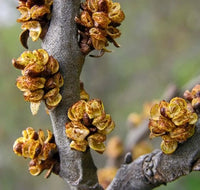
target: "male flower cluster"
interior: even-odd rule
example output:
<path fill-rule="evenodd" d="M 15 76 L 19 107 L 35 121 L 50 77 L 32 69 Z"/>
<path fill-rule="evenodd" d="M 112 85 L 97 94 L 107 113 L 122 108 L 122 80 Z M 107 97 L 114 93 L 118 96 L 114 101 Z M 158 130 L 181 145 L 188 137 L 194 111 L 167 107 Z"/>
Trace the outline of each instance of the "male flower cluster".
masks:
<path fill-rule="evenodd" d="M 59 66 L 58 62 L 43 49 L 40 49 L 32 51 L 27 51 L 23 52 L 19 58 L 12 60 L 13 65 L 18 69 L 22 70 L 22 76 L 18 77 L 16 85 L 20 90 L 24 92 L 24 97 L 25 101 L 31 102 L 31 110 L 33 114 L 37 113 L 41 100 L 44 100 L 46 105 L 48 109 L 53 109 L 58 105 L 62 98 L 61 94 L 59 93 L 60 87 L 62 87 L 64 82 L 62 76 L 59 71 Z"/>
<path fill-rule="evenodd" d="M 77 102 L 68 109 L 68 117 L 71 121 L 67 123 L 66 124 L 66 134 L 68 138 L 72 139 L 72 141 L 70 145 L 71 148 L 80 151 L 85 152 L 88 146 L 94 150 L 100 153 L 103 153 L 105 149 L 105 146 L 103 142 L 106 140 L 106 135 L 108 134 L 114 129 L 115 125 L 110 115 L 105 113 L 103 103 L 98 99 L 93 99 L 88 101 L 82 100 L 81 100 Z"/>
<path fill-rule="evenodd" d="M 28 129 L 22 131 L 22 137 L 18 138 L 14 143 L 13 148 L 14 153 L 25 158 L 30 158 L 31 160 L 29 164 L 29 171 L 31 175 L 36 176 L 40 174 L 44 169 L 48 169 L 48 175 L 54 170 L 54 166 L 59 162 L 55 156 L 57 152 L 57 147 L 55 143 L 54 137 L 51 131 L 47 130 L 48 135 L 46 139 L 44 133 L 41 129 L 37 133 L 34 129 L 30 127 L 26 128 Z"/>
<path fill-rule="evenodd" d="M 161 136 L 162 140 L 161 147 L 162 151 L 166 154 L 170 154 L 174 152 L 176 149 L 178 145 L 178 143 L 181 143 L 185 141 L 194 134 L 195 128 L 195 122 L 196 124 L 198 118 L 196 113 L 194 111 L 190 103 L 187 103 L 183 98 L 175 97 L 169 103 L 163 100 L 159 104 L 155 104 L 151 109 L 150 114 L 149 128 L 151 132 L 150 136 L 151 138 L 159 136 Z"/>
<path fill-rule="evenodd" d="M 96 50 L 100 50 L 100 55 L 98 56 L 102 56 L 105 52 L 109 52 L 106 48 L 106 46 L 110 45 L 107 43 L 109 42 L 113 43 L 116 47 L 120 47 L 119 46 L 114 39 L 120 37 L 121 33 L 117 28 L 121 23 L 124 20 L 125 16 L 122 10 L 121 9 L 120 4 L 112 1 L 113 0 L 87 0 L 83 3 L 82 3 L 81 7 L 83 11 L 81 12 L 80 17 L 76 17 L 75 20 L 78 24 L 79 31 L 80 35 L 80 40 L 79 42 L 82 53 L 86 55 L 91 51 L 95 49 Z"/>
<path fill-rule="evenodd" d="M 42 38 L 45 34 L 48 27 L 48 25 L 50 18 L 51 9 L 53 2 L 53 0 L 19 0 L 19 5 L 17 8 L 21 14 L 20 18 L 16 21 L 22 23 L 21 29 L 22 27 L 23 31 L 21 34 L 21 40 L 22 44 L 25 48 L 29 48 L 27 46 L 27 40 L 29 36 L 32 38 L 32 41 L 36 41 L 37 40 L 41 37 Z"/>

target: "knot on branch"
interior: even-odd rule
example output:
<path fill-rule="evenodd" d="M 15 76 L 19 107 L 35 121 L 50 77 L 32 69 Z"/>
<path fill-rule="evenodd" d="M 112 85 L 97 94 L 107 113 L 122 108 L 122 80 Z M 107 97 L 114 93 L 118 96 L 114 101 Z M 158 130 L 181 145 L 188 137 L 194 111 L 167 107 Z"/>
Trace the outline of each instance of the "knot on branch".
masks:
<path fill-rule="evenodd" d="M 160 155 L 163 153 L 159 150 L 156 150 L 151 153 L 153 154 L 149 154 L 144 158 L 143 165 L 143 172 L 145 173 L 143 173 L 146 179 L 147 184 L 154 184 L 152 185 L 158 184 L 165 183 L 165 181 L 161 174 L 157 171 L 157 168 L 159 164 L 160 159 Z"/>

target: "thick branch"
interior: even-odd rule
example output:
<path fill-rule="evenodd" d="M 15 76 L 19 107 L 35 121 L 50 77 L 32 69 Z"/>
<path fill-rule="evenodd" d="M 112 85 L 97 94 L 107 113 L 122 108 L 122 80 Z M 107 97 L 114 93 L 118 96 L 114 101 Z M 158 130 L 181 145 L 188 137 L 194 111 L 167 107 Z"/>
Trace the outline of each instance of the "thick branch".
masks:
<path fill-rule="evenodd" d="M 193 170 L 199 170 L 199 162 L 197 162 L 200 157 L 200 122 L 199 120 L 196 126 L 196 131 L 193 137 L 189 139 L 184 143 L 180 145 L 176 151 L 171 155 L 167 155 L 163 154 L 160 150 L 156 150 L 149 154 L 140 157 L 136 160 L 131 163 L 123 164 L 119 170 L 115 178 L 110 185 L 107 190 L 116 190 L 120 189 L 127 190 L 149 190 L 161 185 L 175 180 L 181 176 L 187 175 Z"/>
<path fill-rule="evenodd" d="M 98 184 L 96 173 L 96 168 L 94 164 L 89 151 L 83 153 L 76 151 L 70 149 L 70 140 L 66 138 L 65 131 L 65 124 L 67 121 L 67 111 L 70 106 L 75 102 L 79 100 L 80 94 L 79 76 L 84 62 L 84 57 L 81 53 L 78 46 L 77 41 L 77 30 L 76 25 L 74 21 L 75 16 L 79 13 L 80 0 L 54 0 L 51 23 L 42 45 L 44 49 L 46 49 L 50 55 L 57 59 L 60 65 L 60 71 L 64 78 L 64 86 L 61 90 L 62 97 L 63 97 L 62 101 L 56 109 L 50 112 L 50 115 L 52 123 L 56 141 L 59 150 L 60 158 L 60 171 L 59 175 L 63 178 L 70 184 L 75 186 L 79 189 L 101 189 Z"/>

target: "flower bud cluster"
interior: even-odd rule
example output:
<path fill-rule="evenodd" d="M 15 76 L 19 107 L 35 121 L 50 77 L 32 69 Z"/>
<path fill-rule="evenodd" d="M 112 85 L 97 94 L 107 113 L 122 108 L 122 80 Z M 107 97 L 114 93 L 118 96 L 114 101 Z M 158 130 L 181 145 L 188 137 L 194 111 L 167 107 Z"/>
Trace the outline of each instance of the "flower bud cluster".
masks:
<path fill-rule="evenodd" d="M 150 114 L 149 128 L 151 132 L 150 136 L 151 138 L 159 136 L 161 136 L 162 140 L 161 147 L 162 151 L 166 154 L 170 154 L 174 152 L 176 149 L 178 145 L 178 143 L 181 143 L 185 141 L 193 135 L 195 130 L 195 124 L 197 121 L 198 117 L 196 113 L 194 111 L 191 105 L 191 104 L 186 102 L 184 98 L 176 97 L 172 99 L 169 103 L 163 100 L 159 104 L 155 104 L 151 109 Z"/>
<path fill-rule="evenodd" d="M 82 53 L 86 55 L 91 51 L 95 49 L 100 51 L 100 55 L 98 56 L 102 56 L 105 52 L 111 52 L 106 49 L 107 48 L 105 47 L 109 45 L 108 42 L 109 42 L 113 43 L 116 47 L 120 47 L 119 46 L 114 39 L 120 37 L 121 33 L 117 27 L 120 26 L 121 22 L 124 20 L 125 16 L 122 10 L 121 9 L 120 4 L 111 0 L 87 0 L 81 5 L 82 11 L 78 19 L 78 17 L 74 18 L 78 25 L 80 37 L 80 41 L 79 42 Z"/>
<path fill-rule="evenodd" d="M 48 28 L 48 26 L 50 18 L 53 1 L 54 0 L 19 0 L 19 4 L 17 8 L 21 14 L 20 18 L 17 19 L 17 22 L 23 23 L 21 27 L 23 31 L 21 34 L 21 40 L 22 44 L 25 48 L 29 48 L 27 46 L 27 42 L 29 35 L 32 39 L 32 41 L 36 41 L 37 40 L 41 37 L 42 38 L 45 34 Z"/>
<path fill-rule="evenodd" d="M 108 140 L 108 141 L 106 149 L 106 152 L 105 152 L 107 156 L 111 159 L 116 160 L 123 156 L 124 152 L 124 146 L 122 141 L 120 137 L 118 136 L 114 136 L 112 137 Z"/>
<path fill-rule="evenodd" d="M 106 189 L 112 181 L 117 173 L 117 170 L 119 170 L 115 167 L 104 167 L 106 168 L 102 168 L 98 169 L 97 174 L 99 182 L 99 184 L 104 188 L 102 189 Z"/>
<path fill-rule="evenodd" d="M 146 102 L 143 104 L 143 109 L 141 113 L 134 112 L 130 113 L 127 119 L 127 121 L 128 127 L 133 128 L 141 126 L 139 125 L 142 124 L 143 121 L 149 118 L 150 114 L 150 110 L 153 105 L 159 102 L 156 100 L 152 100 L 154 101 Z"/>
<path fill-rule="evenodd" d="M 110 115 L 105 113 L 103 103 L 98 99 L 93 99 L 88 101 L 82 100 L 81 100 L 77 102 L 68 109 L 68 117 L 70 120 L 70 122 L 66 123 L 66 134 L 68 138 L 72 139 L 72 141 L 70 145 L 71 148 L 80 151 L 85 152 L 88 146 L 94 150 L 102 154 L 105 150 L 105 146 L 103 142 L 106 140 L 106 135 L 108 134 L 114 129 L 115 125 Z"/>
<path fill-rule="evenodd" d="M 191 92 L 187 90 L 184 92 L 184 98 L 191 102 L 192 106 L 195 110 L 196 112 L 200 113 L 200 84 L 197 84 L 191 91 Z"/>
<path fill-rule="evenodd" d="M 55 164 L 59 162 L 56 156 L 57 152 L 57 147 L 55 143 L 54 137 L 51 131 L 47 130 L 48 135 L 46 139 L 44 133 L 41 129 L 37 133 L 33 128 L 29 127 L 27 129 L 22 132 L 22 137 L 18 138 L 14 143 L 13 148 L 14 153 L 19 156 L 23 156 L 25 158 L 30 158 L 31 160 L 29 164 L 29 171 L 31 175 L 35 176 L 39 175 L 42 171 L 46 169 L 50 169 L 52 171 Z"/>
<path fill-rule="evenodd" d="M 40 105 L 41 100 L 44 100 L 46 105 L 48 109 L 53 109 L 58 105 L 62 98 L 61 94 L 59 92 L 64 83 L 63 78 L 59 71 L 59 63 L 43 49 L 39 49 L 32 51 L 27 51 L 23 52 L 19 58 L 12 60 L 13 65 L 18 69 L 22 70 L 22 76 L 18 77 L 16 85 L 20 90 L 24 92 L 24 97 L 25 101 L 31 102 L 32 113 L 35 114 L 37 113 L 37 109 L 34 111 L 35 105 Z"/>

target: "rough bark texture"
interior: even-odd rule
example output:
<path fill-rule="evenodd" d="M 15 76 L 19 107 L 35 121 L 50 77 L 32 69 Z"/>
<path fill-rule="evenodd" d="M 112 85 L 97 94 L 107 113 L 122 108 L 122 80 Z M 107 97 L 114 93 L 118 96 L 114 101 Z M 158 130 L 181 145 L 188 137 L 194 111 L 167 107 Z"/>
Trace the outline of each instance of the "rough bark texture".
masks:
<path fill-rule="evenodd" d="M 67 111 L 70 106 L 74 103 L 79 100 L 80 96 L 80 89 L 79 78 L 83 63 L 84 63 L 84 57 L 81 53 L 79 47 L 77 43 L 77 32 L 76 25 L 74 21 L 75 16 L 79 13 L 80 4 L 80 0 L 54 0 L 51 23 L 42 45 L 43 48 L 47 50 L 50 55 L 57 59 L 60 65 L 60 71 L 64 78 L 64 86 L 61 90 L 62 100 L 58 107 L 54 110 L 50 112 L 50 115 L 52 123 L 56 141 L 59 150 L 60 158 L 60 171 L 59 175 L 63 178 L 70 184 L 77 187 L 77 189 L 101 189 L 98 184 L 96 173 L 96 168 L 94 164 L 89 151 L 85 153 L 80 152 L 71 150 L 70 146 L 70 140 L 66 138 L 65 131 L 65 124 L 67 121 Z"/>
<path fill-rule="evenodd" d="M 60 90 L 63 98 L 62 101 L 56 109 L 50 112 L 54 133 L 60 156 L 60 171 L 59 175 L 63 178 L 71 185 L 71 189 L 78 189 L 82 190 L 95 189 L 103 189 L 99 186 L 96 174 L 96 168 L 94 164 L 89 151 L 83 153 L 71 150 L 69 145 L 71 141 L 65 137 L 65 124 L 67 121 L 67 110 L 73 103 L 79 100 L 79 91 L 80 93 L 79 79 L 80 73 L 84 62 L 84 58 L 79 49 L 77 42 L 77 32 L 76 25 L 73 18 L 79 13 L 80 0 L 54 0 L 51 24 L 42 45 L 44 49 L 46 49 L 50 55 L 54 56 L 58 61 L 60 65 L 60 71 L 63 75 L 64 79 L 64 87 Z M 195 135 L 185 143 L 179 146 L 179 147 L 175 153 L 171 155 L 165 155 L 160 151 L 157 150 L 147 155 L 145 155 L 132 162 L 131 163 L 130 154 L 126 159 L 126 163 L 122 165 L 113 181 L 108 188 L 108 190 L 143 190 L 143 189 L 147 190 L 174 180 L 183 175 L 186 175 L 192 171 L 192 168 L 200 156 L 200 124 L 198 123 Z M 199 165 L 195 165 L 195 169 L 199 170 Z"/>
<path fill-rule="evenodd" d="M 189 174 L 192 170 L 196 170 L 196 171 L 200 169 L 198 160 L 200 157 L 200 137 L 199 139 L 200 133 L 200 122 L 199 120 L 196 126 L 196 131 L 193 137 L 189 139 L 184 143 L 179 145 L 178 149 L 171 155 L 167 155 L 163 154 L 160 150 L 156 150 L 149 154 L 140 157 L 134 161 L 130 163 L 129 162 L 122 165 L 117 174 L 115 178 L 110 185 L 107 190 L 149 190 L 166 183 L 173 181 L 182 176 Z"/>

